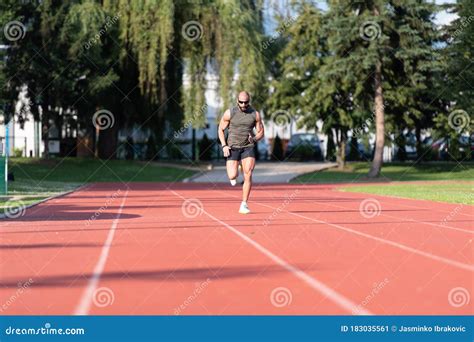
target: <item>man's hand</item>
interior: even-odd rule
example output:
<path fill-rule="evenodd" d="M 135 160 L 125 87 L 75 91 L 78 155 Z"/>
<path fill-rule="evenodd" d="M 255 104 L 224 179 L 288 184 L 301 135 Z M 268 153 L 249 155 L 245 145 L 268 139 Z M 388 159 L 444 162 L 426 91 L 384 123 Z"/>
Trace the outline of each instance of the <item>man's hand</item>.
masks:
<path fill-rule="evenodd" d="M 223 149 L 223 153 L 224 157 L 229 157 L 230 155 L 230 147 L 228 146 L 224 146 Z"/>
<path fill-rule="evenodd" d="M 256 142 L 257 141 L 250 133 L 248 139 L 248 140 L 251 144 Z"/>

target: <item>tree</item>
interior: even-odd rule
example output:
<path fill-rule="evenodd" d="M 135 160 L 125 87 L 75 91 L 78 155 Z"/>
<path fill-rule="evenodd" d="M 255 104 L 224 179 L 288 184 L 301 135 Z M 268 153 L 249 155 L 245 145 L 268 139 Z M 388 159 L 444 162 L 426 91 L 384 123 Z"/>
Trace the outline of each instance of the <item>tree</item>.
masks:
<path fill-rule="evenodd" d="M 418 161 L 426 159 L 427 150 L 423 148 L 421 140 L 421 130 L 433 127 L 433 119 L 443 108 L 443 103 L 439 97 L 441 93 L 436 88 L 437 79 L 445 67 L 442 62 L 440 45 L 441 37 L 440 32 L 433 22 L 435 14 L 440 8 L 436 5 L 425 2 L 408 2 L 395 6 L 391 21 L 395 23 L 394 31 L 391 35 L 395 38 L 394 53 L 395 60 L 390 66 L 392 76 L 387 84 L 386 94 L 386 107 L 390 109 L 387 118 L 387 132 L 402 132 L 406 129 L 415 131 Z"/>
<path fill-rule="evenodd" d="M 436 119 L 437 128 L 452 140 L 458 139 L 459 134 L 466 133 L 472 133 L 474 125 L 474 90 L 472 86 L 474 83 L 474 70 L 472 66 L 472 62 L 474 54 L 474 43 L 472 38 L 474 37 L 474 2 L 467 0 L 461 0 L 457 3 L 447 8 L 456 13 L 460 16 L 445 28 L 444 33 L 445 42 L 449 45 L 443 51 L 443 56 L 446 67 L 446 73 L 439 80 L 439 85 L 437 90 L 446 94 L 448 104 L 445 108 L 446 112 L 440 114 Z"/>
<path fill-rule="evenodd" d="M 376 140 L 374 157 L 368 177 L 378 177 L 382 166 L 387 122 L 390 126 L 403 115 L 413 120 L 422 118 L 430 109 L 429 96 L 425 95 L 428 88 L 433 67 L 438 63 L 433 45 L 436 38 L 434 25 L 432 21 L 436 5 L 412 0 L 396 1 L 383 1 L 331 0 L 329 4 L 329 10 L 323 15 L 310 3 L 304 2 L 299 17 L 289 31 L 288 49 L 283 50 L 282 57 L 283 79 L 291 72 L 297 75 L 293 84 L 286 80 L 278 80 L 276 89 L 280 89 L 277 98 L 291 95 L 299 100 L 303 97 L 301 102 L 306 124 L 320 120 L 324 122 L 323 129 L 328 133 L 331 129 L 338 146 L 338 163 L 341 168 L 344 164 L 344 153 L 348 130 L 356 128 L 369 121 L 371 129 L 375 129 Z"/>
<path fill-rule="evenodd" d="M 374 157 L 369 173 L 369 177 L 377 177 L 380 173 L 383 161 L 383 152 L 388 123 L 392 130 L 394 122 L 410 116 L 414 119 L 419 119 L 426 115 L 429 102 L 429 96 L 419 96 L 429 88 L 430 76 L 437 62 L 433 46 L 436 36 L 434 25 L 432 21 L 437 5 L 413 0 L 395 1 L 342 1 L 336 0 L 330 2 L 329 36 L 330 50 L 340 57 L 334 59 L 331 68 L 334 73 L 341 76 L 341 85 L 350 84 L 351 96 L 355 106 L 368 114 L 373 107 L 376 140 Z"/>
<path fill-rule="evenodd" d="M 51 0 L 17 2 L 8 0 L 2 3 L 2 18 L 6 21 L 20 20 L 27 28 L 26 38 L 13 42 L 7 42 L 7 67 L 2 69 L 12 94 L 2 94 L 2 99 L 13 103 L 21 86 L 27 85 L 35 118 L 41 118 L 44 128 L 45 145 L 47 153 L 47 132 L 52 121 L 61 124 L 64 119 L 62 113 L 74 113 L 82 131 L 93 131 L 92 118 L 96 110 L 105 109 L 112 113 L 115 125 L 100 131 L 99 156 L 106 158 L 113 157 L 117 142 L 118 128 L 133 128 L 133 124 L 153 129 L 159 146 L 166 138 L 166 122 L 175 127 L 182 124 L 183 114 L 197 129 L 205 124 L 204 98 L 205 72 L 210 65 L 218 70 L 224 107 L 228 104 L 230 94 L 238 88 L 245 88 L 253 93 L 255 102 L 260 101 L 265 91 L 261 86 L 265 76 L 263 57 L 258 50 L 262 39 L 263 25 L 255 1 L 200 0 L 191 2 L 166 0 L 104 1 L 86 0 L 82 1 L 68 0 L 60 2 Z M 187 87 L 183 87 L 183 75 L 186 71 L 190 77 Z M 236 66 L 240 72 L 237 82 L 233 82 Z M 14 77 L 20 70 L 22 77 Z"/>
<path fill-rule="evenodd" d="M 70 109 L 70 103 L 64 93 L 68 79 L 62 75 L 69 67 L 66 61 L 67 48 L 60 40 L 53 38 L 60 36 L 62 24 L 71 1 L 59 3 L 51 1 L 43 1 L 38 6 L 32 2 L 26 2 L 16 6 L 8 3 L 9 17 L 4 19 L 16 25 L 17 32 L 22 34 L 14 39 L 5 34 L 4 41 L 7 45 L 5 73 L 8 79 L 7 85 L 11 90 L 6 101 L 11 103 L 13 109 L 19 93 L 25 86 L 30 100 L 29 107 L 36 121 L 41 118 L 46 158 L 49 153 L 49 137 L 51 125 L 61 123 L 61 113 L 66 112 Z"/>
<path fill-rule="evenodd" d="M 297 16 L 283 32 L 282 39 L 284 44 L 276 59 L 273 71 L 274 81 L 272 82 L 273 94 L 268 98 L 268 103 L 273 119 L 289 122 L 296 118 L 298 126 L 318 130 L 317 123 L 320 119 L 323 123 L 323 132 L 336 138 L 338 147 L 337 160 L 340 167 L 344 167 L 345 155 L 345 140 L 352 120 L 349 114 L 351 103 L 344 100 L 349 96 L 345 88 L 335 86 L 336 81 L 330 74 L 330 70 L 326 66 L 331 55 L 325 36 L 323 22 L 324 17 L 320 10 L 311 2 L 302 2 L 297 9 Z M 285 25 L 289 20 L 281 20 L 281 25 Z"/>

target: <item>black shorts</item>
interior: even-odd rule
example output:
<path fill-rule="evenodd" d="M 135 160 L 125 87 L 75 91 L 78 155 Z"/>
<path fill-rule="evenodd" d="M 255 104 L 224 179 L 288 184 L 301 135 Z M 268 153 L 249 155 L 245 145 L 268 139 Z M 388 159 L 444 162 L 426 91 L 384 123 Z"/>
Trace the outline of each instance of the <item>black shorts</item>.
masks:
<path fill-rule="evenodd" d="M 230 156 L 226 158 L 228 159 L 226 160 L 232 160 L 239 161 L 248 157 L 250 157 L 255 158 L 255 154 L 253 145 L 249 147 L 240 148 L 232 147 L 230 150 Z"/>

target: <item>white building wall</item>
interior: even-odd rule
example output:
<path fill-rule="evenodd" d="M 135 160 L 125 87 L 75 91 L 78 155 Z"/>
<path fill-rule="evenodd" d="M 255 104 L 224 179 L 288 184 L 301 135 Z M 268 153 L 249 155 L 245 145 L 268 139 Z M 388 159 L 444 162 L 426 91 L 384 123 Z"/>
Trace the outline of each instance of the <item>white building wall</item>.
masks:
<path fill-rule="evenodd" d="M 29 101 L 26 95 L 26 91 L 25 89 L 20 92 L 15 108 L 15 114 L 13 119 L 9 121 L 8 128 L 9 156 L 13 156 L 14 149 L 22 149 L 22 157 L 29 157 L 30 153 L 34 157 L 41 157 L 36 152 L 35 143 L 39 140 L 39 150 L 41 155 L 44 150 L 44 147 L 41 140 L 41 128 L 37 130 L 40 135 L 37 139 L 35 139 L 35 123 L 32 115 L 29 109 Z M 7 128 L 4 122 L 5 118 L 2 112 L 1 119 L 2 124 L 0 127 L 0 136 L 2 143 L 2 154 L 5 153 L 6 142 L 5 140 Z M 27 105 L 24 112 L 25 116 L 25 121 L 23 129 L 22 129 L 18 120 L 19 115 L 22 104 Z"/>

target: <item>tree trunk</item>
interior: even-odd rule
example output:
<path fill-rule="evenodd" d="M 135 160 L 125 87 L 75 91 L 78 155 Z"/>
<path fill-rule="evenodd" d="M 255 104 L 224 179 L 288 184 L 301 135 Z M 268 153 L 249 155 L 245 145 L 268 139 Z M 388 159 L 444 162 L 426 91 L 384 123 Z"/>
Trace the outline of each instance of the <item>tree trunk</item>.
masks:
<path fill-rule="evenodd" d="M 42 120 L 43 121 L 42 130 L 42 136 L 44 143 L 44 153 L 43 157 L 47 159 L 49 158 L 49 128 L 50 130 L 49 119 L 48 110 L 49 110 L 46 105 L 44 108 Z"/>
<path fill-rule="evenodd" d="M 338 168 L 339 170 L 343 170 L 345 166 L 345 154 L 346 142 L 345 140 L 341 140 L 338 145 L 338 149 L 337 160 Z"/>
<path fill-rule="evenodd" d="M 98 125 L 96 125 L 95 130 L 94 148 L 94 156 L 97 160 L 99 157 L 99 144 L 100 134 L 100 130 Z"/>
<path fill-rule="evenodd" d="M 423 153 L 423 148 L 421 140 L 421 130 L 420 125 L 417 121 L 415 130 L 416 140 L 416 146 L 417 158 L 417 162 L 421 162 L 422 161 Z"/>
<path fill-rule="evenodd" d="M 345 132 L 341 131 L 338 135 L 338 148 L 336 160 L 338 165 L 338 170 L 343 170 L 345 166 L 345 157 L 346 143 L 347 137 Z"/>
<path fill-rule="evenodd" d="M 385 137 L 384 120 L 383 90 L 382 87 L 382 64 L 380 60 L 376 63 L 375 82 L 375 106 L 376 128 L 376 143 L 374 157 L 372 163 L 371 168 L 369 172 L 368 177 L 374 178 L 379 176 L 383 161 L 384 137 Z"/>
<path fill-rule="evenodd" d="M 98 145 L 96 151 L 96 157 L 103 159 L 116 159 L 116 152 L 118 145 L 118 126 L 119 124 L 117 119 L 113 126 L 108 128 L 104 130 L 98 130 L 96 136 L 98 140 Z"/>
<path fill-rule="evenodd" d="M 331 162 L 334 161 L 334 152 L 335 150 L 334 137 L 332 129 L 329 129 L 327 132 L 327 139 L 326 156 L 326 160 Z"/>

